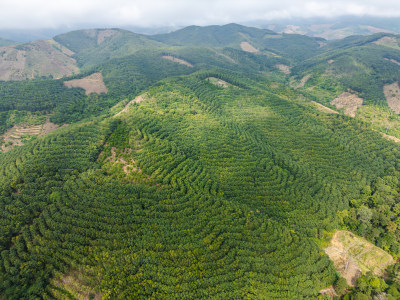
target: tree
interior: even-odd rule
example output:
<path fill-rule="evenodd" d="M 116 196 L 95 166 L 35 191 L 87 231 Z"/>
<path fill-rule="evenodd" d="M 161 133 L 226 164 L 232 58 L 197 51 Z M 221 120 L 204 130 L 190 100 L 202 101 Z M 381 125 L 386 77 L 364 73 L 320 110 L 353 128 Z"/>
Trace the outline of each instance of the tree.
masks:
<path fill-rule="evenodd" d="M 343 295 L 348 287 L 346 279 L 345 279 L 342 277 L 341 277 L 335 282 L 334 286 L 335 290 L 338 295 Z"/>

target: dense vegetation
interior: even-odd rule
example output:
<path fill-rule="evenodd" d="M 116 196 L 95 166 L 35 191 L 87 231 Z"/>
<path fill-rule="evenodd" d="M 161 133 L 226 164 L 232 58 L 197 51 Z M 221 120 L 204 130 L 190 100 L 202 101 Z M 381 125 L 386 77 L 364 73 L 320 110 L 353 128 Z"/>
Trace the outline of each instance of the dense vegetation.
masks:
<path fill-rule="evenodd" d="M 331 97 L 349 88 L 363 96 L 367 106 L 383 108 L 385 104 L 381 86 L 396 80 L 400 68 L 386 58 L 400 60 L 399 49 L 370 43 L 382 37 L 352 38 L 320 47 L 321 40 L 295 35 L 278 35 L 273 32 L 230 25 L 204 28 L 190 27 L 169 35 L 148 38 L 116 30 L 111 38 L 99 41 L 100 31 L 75 32 L 59 36 L 56 40 L 76 53 L 76 58 L 87 71 L 69 78 L 0 83 L 0 132 L 27 118 L 44 119 L 48 114 L 53 122 L 69 125 L 0 155 L 0 294 L 3 299 L 59 299 L 90 298 L 123 299 L 316 299 L 321 289 L 334 285 L 337 293 L 347 299 L 360 299 L 387 294 L 394 298 L 400 296 L 399 265 L 390 266 L 386 280 L 367 273 L 360 277 L 355 288 L 349 289 L 321 247 L 326 237 L 340 226 L 365 237 L 397 258 L 400 254 L 400 148 L 392 141 L 385 140 L 366 120 L 321 112 L 309 100 L 327 104 Z M 108 93 L 86 95 L 83 89 L 65 87 L 63 81 L 84 77 L 95 72 L 102 73 Z M 293 89 L 288 83 L 310 73 L 312 77 L 303 88 Z M 249 41 L 259 49 L 259 54 L 240 50 L 240 41 Z M 276 64 L 293 65 L 292 76 L 278 72 Z M 111 50 L 122 45 L 130 45 L 130 51 Z M 142 94 L 141 102 L 127 103 Z M 183 61 L 188 64 L 167 60 L 165 56 Z M 328 67 L 331 76 L 324 76 Z"/>

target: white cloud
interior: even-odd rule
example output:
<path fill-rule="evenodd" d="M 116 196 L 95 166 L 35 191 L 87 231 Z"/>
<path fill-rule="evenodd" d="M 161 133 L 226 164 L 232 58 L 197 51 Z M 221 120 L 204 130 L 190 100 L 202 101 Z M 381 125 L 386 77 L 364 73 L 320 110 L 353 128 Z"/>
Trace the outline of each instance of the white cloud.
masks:
<path fill-rule="evenodd" d="M 295 17 L 332 17 L 351 14 L 356 15 L 391 16 L 400 16 L 400 1 L 386 0 L 377 1 L 363 0 L 351 0 L 347 1 L 335 0 L 315 1 L 283 0 L 279 1 L 263 0 L 249 0 L 245 1 L 233 0 L 130 0 L 4 0 L 0 0 L 0 28 L 37 28 L 86 25 L 91 26 L 161 26 L 198 24 L 196 25 L 219 24 L 231 22 L 247 22 L 255 20 L 268 20 Z"/>

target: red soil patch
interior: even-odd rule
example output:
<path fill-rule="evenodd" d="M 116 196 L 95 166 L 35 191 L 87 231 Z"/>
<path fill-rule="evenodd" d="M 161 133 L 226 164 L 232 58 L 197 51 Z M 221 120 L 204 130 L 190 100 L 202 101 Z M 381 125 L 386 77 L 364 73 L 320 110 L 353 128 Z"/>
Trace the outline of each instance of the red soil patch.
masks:
<path fill-rule="evenodd" d="M 344 113 L 349 116 L 354 117 L 355 117 L 358 108 L 362 106 L 363 100 L 363 99 L 354 94 L 352 94 L 348 92 L 345 92 L 341 94 L 336 98 L 330 102 L 330 104 L 335 105 L 337 109 L 345 108 Z"/>
<path fill-rule="evenodd" d="M 396 82 L 395 83 L 387 85 L 384 86 L 384 92 L 388 105 L 395 113 L 399 114 L 400 112 L 400 89 L 399 84 L 400 83 Z"/>
<path fill-rule="evenodd" d="M 69 88 L 76 87 L 84 88 L 86 95 L 88 95 L 92 93 L 96 93 L 98 94 L 102 93 L 106 93 L 108 92 L 107 88 L 104 83 L 102 73 L 98 72 L 84 78 L 67 81 L 63 82 L 65 83 L 63 84 Z"/>
<path fill-rule="evenodd" d="M 162 58 L 184 65 L 188 67 L 193 67 L 193 65 L 186 61 L 182 59 L 177 58 L 172 56 L 170 56 L 164 55 L 166 56 L 162 56 Z"/>
<path fill-rule="evenodd" d="M 256 53 L 260 51 L 247 42 L 241 42 L 240 46 L 243 51 L 249 52 L 252 53 Z"/>

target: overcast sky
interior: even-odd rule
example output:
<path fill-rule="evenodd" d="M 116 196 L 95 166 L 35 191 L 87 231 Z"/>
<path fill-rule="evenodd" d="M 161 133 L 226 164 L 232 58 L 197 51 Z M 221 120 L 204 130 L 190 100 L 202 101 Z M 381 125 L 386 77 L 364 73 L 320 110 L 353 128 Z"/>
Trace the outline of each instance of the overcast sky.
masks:
<path fill-rule="evenodd" d="M 147 27 L 180 26 L 195 24 L 197 25 L 224 24 L 232 22 L 245 23 L 257 20 L 265 21 L 295 17 L 333 17 L 352 14 L 359 16 L 367 15 L 376 16 L 400 17 L 400 0 L 349 0 L 345 1 L 329 0 L 310 1 L 306 0 L 247 0 L 243 1 L 231 0 L 227 1 L 223 0 L 67 0 L 0 0 L 0 29 L 48 28 L 85 26 L 102 27 L 134 26 Z"/>

